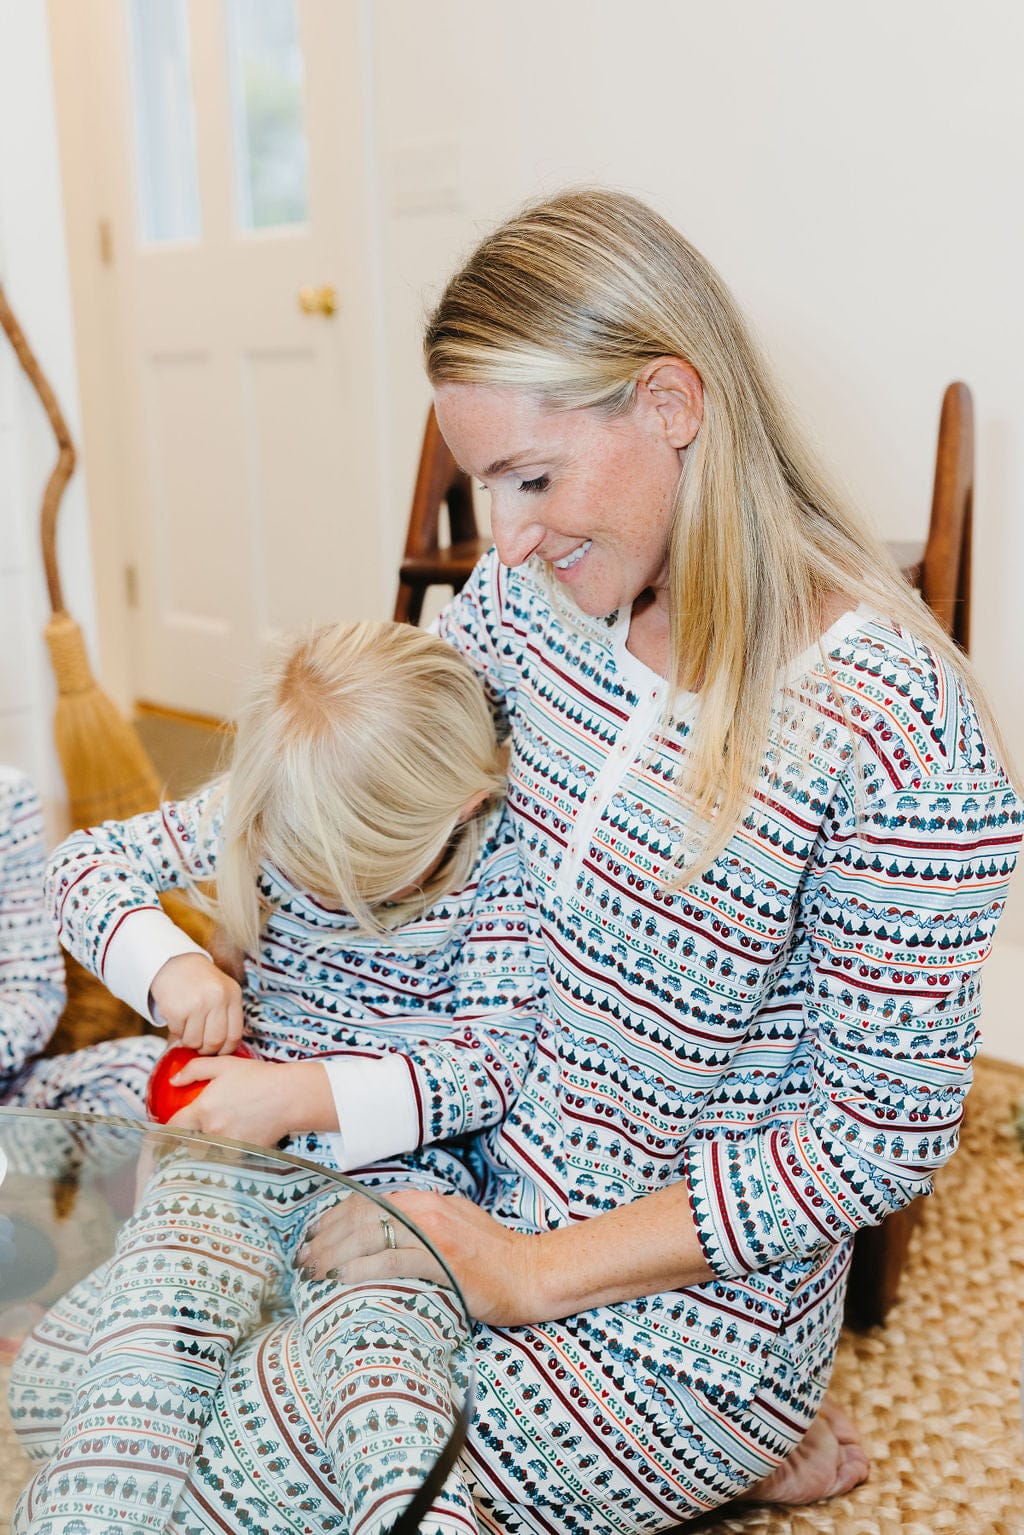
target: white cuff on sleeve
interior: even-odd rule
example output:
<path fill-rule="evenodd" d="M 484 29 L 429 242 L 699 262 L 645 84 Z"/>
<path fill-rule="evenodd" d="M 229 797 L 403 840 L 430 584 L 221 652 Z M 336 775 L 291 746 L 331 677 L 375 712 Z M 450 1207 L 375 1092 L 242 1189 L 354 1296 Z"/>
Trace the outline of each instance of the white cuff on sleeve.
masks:
<path fill-rule="evenodd" d="M 127 915 L 109 942 L 103 964 L 102 981 L 114 995 L 124 1001 L 143 1017 L 159 1024 L 162 1020 L 150 1012 L 149 991 L 158 971 L 171 958 L 182 954 L 197 953 L 210 957 L 161 910 L 145 908 Z"/>
<path fill-rule="evenodd" d="M 387 1157 L 403 1154 L 416 1148 L 419 1143 L 419 1118 L 408 1064 L 401 1055 L 388 1055 L 377 1059 L 340 1056 L 322 1063 L 327 1072 L 338 1117 L 339 1130 L 343 1141 L 342 1171 L 348 1171 L 369 1165 Z"/>

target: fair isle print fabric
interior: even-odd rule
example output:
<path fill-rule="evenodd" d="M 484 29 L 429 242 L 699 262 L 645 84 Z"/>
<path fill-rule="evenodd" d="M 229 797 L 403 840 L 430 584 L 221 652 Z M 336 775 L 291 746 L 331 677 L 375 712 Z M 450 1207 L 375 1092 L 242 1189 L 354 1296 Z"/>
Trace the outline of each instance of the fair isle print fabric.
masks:
<path fill-rule="evenodd" d="M 350 914 L 324 906 L 267 864 L 260 870 L 259 893 L 269 910 L 256 956 L 247 957 L 244 992 L 245 1038 L 267 1060 L 286 1061 L 399 1053 L 408 1066 L 418 1113 L 420 1143 L 457 1136 L 499 1121 L 517 1093 L 533 1043 L 542 959 L 536 941 L 536 921 L 505 811 L 499 808 L 486 822 L 481 852 L 469 882 L 382 939 L 359 933 Z M 216 874 L 220 819 L 210 808 L 214 790 L 163 806 L 159 810 L 73 834 L 57 851 L 48 870 L 48 887 L 61 941 L 83 965 L 103 979 L 107 947 L 133 912 L 158 908 L 158 893 L 212 879 Z M 329 1135 L 314 1148 L 302 1137 L 287 1149 L 330 1161 Z"/>
<path fill-rule="evenodd" d="M 465 1391 L 470 1345 L 463 1308 L 449 1289 L 418 1279 L 344 1287 L 302 1278 L 294 1259 L 309 1223 L 347 1193 L 308 1167 L 283 1163 L 203 1161 L 189 1150 L 172 1152 L 158 1165 L 135 1212 L 121 1229 L 111 1262 L 73 1287 L 41 1320 L 13 1363 L 10 1388 L 11 1417 L 25 1450 L 44 1465 L 20 1501 L 12 1535 L 86 1535 L 171 1530 L 350 1531 L 368 1535 L 388 1529 L 420 1486 L 450 1436 Z M 471 1496 L 457 1473 L 447 1483 L 437 1508 L 448 1529 L 474 1530 Z M 446 1179 L 404 1167 L 403 1182 L 445 1190 Z M 370 1181 L 384 1185 L 390 1172 L 383 1164 Z"/>
<path fill-rule="evenodd" d="M 628 615 L 596 621 L 558 604 L 539 569 L 503 570 L 490 555 L 440 622 L 441 633 L 476 664 L 512 737 L 510 803 L 517 839 L 539 908 L 549 987 L 535 1051 L 510 1112 L 470 1144 L 488 1210 L 523 1232 L 566 1226 L 683 1180 L 715 1278 L 705 1284 L 530 1327 L 476 1328 L 477 1408 L 461 1467 L 481 1530 L 529 1535 L 633 1535 L 664 1530 L 749 1488 L 795 1446 L 814 1416 L 832 1370 L 852 1232 L 929 1189 L 932 1175 L 953 1150 L 977 1039 L 978 981 L 1020 843 L 1021 809 L 956 682 L 919 643 L 866 613 L 849 614 L 787 672 L 760 791 L 730 847 L 691 889 L 665 888 L 690 833 L 672 785 L 697 717 L 698 699 L 682 698 L 664 725 L 664 684 L 625 650 Z M 225 1483 L 246 1513 L 218 1506 L 216 1530 L 251 1531 L 251 1497 L 267 1499 L 266 1529 L 290 1528 L 268 1479 L 260 1483 L 253 1439 L 309 1483 L 272 1414 L 288 1391 L 284 1352 L 264 1354 L 256 1377 L 253 1342 L 237 1352 L 246 1408 L 259 1430 L 208 1445 L 195 1462 L 212 1487 Z M 801 710 L 809 714 L 810 757 L 796 735 Z M 326 1532 L 326 1504 L 307 1523 Z"/>
<path fill-rule="evenodd" d="M 130 1039 L 111 1041 L 48 1059 L 37 1058 L 52 1036 L 65 1002 L 64 963 L 44 899 L 45 843 L 41 810 L 36 792 L 26 776 L 14 768 L 0 766 L 0 1102 L 9 1107 L 61 1109 L 143 1118 L 146 1082 L 163 1044 L 157 1039 Z"/>
<path fill-rule="evenodd" d="M 163 1529 L 171 1515 L 192 1529 L 187 1511 L 211 1499 L 224 1529 L 251 1528 L 251 1508 L 267 1501 L 267 1466 L 280 1473 L 279 1493 L 302 1483 L 287 1446 L 224 1440 L 215 1430 L 244 1377 L 242 1361 L 291 1358 L 284 1336 L 272 1351 L 249 1349 L 272 1291 L 299 1347 L 309 1347 L 305 1378 L 317 1383 L 296 1421 L 322 1424 L 327 1464 L 339 1468 L 335 1497 L 352 1512 L 345 1529 L 388 1529 L 450 1434 L 455 1356 L 450 1324 L 453 1300 L 430 1284 L 406 1285 L 397 1304 L 392 1290 L 351 1293 L 295 1281 L 291 1262 L 304 1225 L 294 1196 L 282 1213 L 277 1185 L 242 1199 L 218 1188 L 217 1169 L 174 1165 L 154 1182 L 119 1237 L 117 1256 L 103 1283 L 86 1282 L 49 1312 L 18 1359 L 12 1377 L 12 1418 L 36 1457 L 54 1457 L 23 1502 L 17 1527 L 41 1535 L 104 1535 L 112 1528 Z M 421 1141 L 464 1133 L 500 1119 L 518 1090 L 533 1040 L 541 970 L 535 919 L 507 818 L 501 809 L 488 818 L 476 870 L 468 883 L 381 941 L 358 934 L 348 914 L 326 908 L 270 868 L 262 870 L 260 891 L 271 908 L 245 987 L 246 1034 L 269 1060 L 402 1053 L 413 1085 Z M 78 833 L 61 846 L 50 868 L 50 884 L 64 942 L 100 975 L 110 938 L 133 912 L 155 906 L 158 891 L 215 874 L 220 830 L 205 795 L 134 819 Z M 459 1146 L 429 1145 L 363 1171 L 363 1182 L 474 1195 L 478 1190 Z M 455 1473 L 438 1506 L 445 1529 L 472 1529 L 471 1497 Z M 247 1434 L 262 1429 L 281 1383 L 262 1379 L 247 1383 Z M 290 1148 L 330 1165 L 337 1136 L 293 1136 Z M 324 1506 L 325 1528 L 340 1528 L 336 1501 Z M 253 1487 L 225 1459 L 251 1463 Z M 217 1455 L 211 1468 L 202 1448 L 208 1429 Z M 182 1370 L 182 1337 L 194 1355 Z M 399 1376 L 409 1383 L 403 1394 L 391 1389 Z"/>
<path fill-rule="evenodd" d="M 4 1100 L 22 1069 L 48 1043 L 64 1005 L 64 965 L 43 901 L 45 846 L 39 800 L 29 779 L 16 769 L 0 765 L 0 1101 Z"/>
<path fill-rule="evenodd" d="M 75 1051 L 34 1060 L 13 1078 L 3 1102 L 5 1107 L 45 1110 L 58 1109 L 79 1114 L 98 1114 L 135 1119 L 146 1119 L 145 1099 L 149 1078 L 157 1060 L 166 1048 L 166 1041 L 162 1036 L 148 1035 L 107 1040 Z"/>
<path fill-rule="evenodd" d="M 514 1111 L 479 1143 L 485 1203 L 499 1218 L 524 1229 L 564 1226 L 684 1180 L 714 1281 L 525 1333 L 537 1339 L 539 1413 L 516 1414 L 527 1449 L 509 1466 L 483 1428 L 491 1404 L 512 1416 L 523 1386 L 497 1333 L 481 1333 L 479 1366 L 488 1381 L 468 1459 L 494 1497 L 523 1510 L 524 1528 L 575 1529 L 558 1511 L 587 1486 L 609 1529 L 661 1528 L 727 1498 L 755 1479 L 757 1460 L 800 1438 L 825 1388 L 838 1333 L 850 1235 L 930 1190 L 932 1176 L 954 1150 L 978 1038 L 979 980 L 1021 841 L 1022 809 L 956 678 L 921 644 L 865 611 L 847 614 L 783 678 L 762 782 L 746 820 L 722 855 L 692 888 L 667 889 L 690 833 L 673 786 L 700 709 L 696 696 L 679 698 L 665 726 L 665 684 L 627 651 L 628 613 L 594 620 L 561 603 L 536 564 L 509 571 L 490 554 L 440 622 L 440 631 L 483 675 L 512 742 L 509 803 L 540 914 L 548 969 L 547 1023 Z M 556 1402 L 585 1467 L 575 1479 L 552 1434 Z M 645 1503 L 646 1466 L 658 1467 L 657 1494 Z"/>

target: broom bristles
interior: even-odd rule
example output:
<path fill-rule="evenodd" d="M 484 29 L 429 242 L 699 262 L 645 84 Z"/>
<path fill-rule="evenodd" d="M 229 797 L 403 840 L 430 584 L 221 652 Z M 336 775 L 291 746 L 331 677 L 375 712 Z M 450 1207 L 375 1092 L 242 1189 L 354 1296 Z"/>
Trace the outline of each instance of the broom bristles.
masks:
<path fill-rule="evenodd" d="M 74 827 L 88 827 L 110 819 L 122 820 L 155 807 L 160 803 L 160 785 L 152 766 L 134 732 L 98 688 L 94 694 L 58 699 L 54 723 L 55 740 L 69 792 L 70 816 Z"/>
<path fill-rule="evenodd" d="M 64 612 L 55 614 L 45 630 L 58 690 L 54 726 L 55 740 L 68 792 L 71 823 L 74 828 L 90 827 L 107 820 L 123 820 L 159 806 L 162 790 L 156 771 L 136 731 L 96 681 L 90 667 L 80 626 Z M 104 1039 L 138 1032 L 144 1022 L 67 955 L 68 1005 L 47 1053 L 56 1053 Z M 196 941 L 205 944 L 212 925 L 210 919 L 180 896 L 164 895 L 161 901 L 168 915 Z"/>
<path fill-rule="evenodd" d="M 122 819 L 156 807 L 160 799 L 160 783 L 135 729 L 128 723 L 92 676 L 80 627 L 66 614 L 57 614 L 45 629 L 58 689 L 54 726 L 56 745 L 69 795 L 71 820 L 74 827 L 90 826 L 109 819 Z"/>

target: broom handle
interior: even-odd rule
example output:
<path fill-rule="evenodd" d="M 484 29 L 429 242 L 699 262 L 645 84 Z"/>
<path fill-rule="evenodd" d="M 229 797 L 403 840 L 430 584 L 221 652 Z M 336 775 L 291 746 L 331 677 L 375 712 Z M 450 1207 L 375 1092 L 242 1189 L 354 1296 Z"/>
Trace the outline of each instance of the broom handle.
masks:
<path fill-rule="evenodd" d="M 75 468 L 76 456 L 70 433 L 53 391 L 8 302 L 2 284 L 0 284 L 0 325 L 8 337 L 22 367 L 39 397 L 55 435 L 58 446 L 58 458 L 48 480 L 43 496 L 41 514 L 41 537 L 44 567 L 51 608 L 54 614 L 64 612 L 64 603 L 56 550 L 56 526 L 61 498 Z"/>

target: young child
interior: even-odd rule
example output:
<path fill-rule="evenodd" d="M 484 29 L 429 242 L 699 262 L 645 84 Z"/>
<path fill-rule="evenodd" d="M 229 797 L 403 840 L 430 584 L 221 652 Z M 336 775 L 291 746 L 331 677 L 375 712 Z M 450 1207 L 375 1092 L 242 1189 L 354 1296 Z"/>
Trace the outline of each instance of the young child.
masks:
<path fill-rule="evenodd" d="M 62 941 L 119 995 L 167 1024 L 171 1038 L 210 1053 L 178 1075 L 209 1084 L 171 1123 L 290 1150 L 340 1168 L 362 1167 L 361 1180 L 384 1190 L 393 1176 L 429 1189 L 473 1194 L 473 1178 L 457 1147 L 436 1144 L 501 1120 L 517 1092 L 534 1041 L 540 960 L 533 914 L 502 804 L 503 773 L 491 718 L 479 680 L 445 643 L 409 626 L 364 624 L 324 628 L 288 650 L 267 673 L 241 717 L 228 777 L 192 800 L 68 838 L 49 864 L 49 895 Z M 48 1384 L 63 1424 L 53 1458 L 22 1505 L 20 1529 L 106 1531 L 130 1510 L 131 1529 L 163 1529 L 181 1493 L 232 1349 L 285 1299 L 294 1307 L 328 1442 L 341 1445 L 362 1408 L 349 1361 L 344 1392 L 336 1378 L 354 1308 L 293 1264 L 309 1225 L 325 1203 L 323 1179 L 302 1168 L 247 1178 L 244 1196 L 229 1166 L 197 1161 L 194 1150 L 168 1156 L 158 1167 L 105 1272 L 84 1281 L 41 1322 L 16 1365 L 15 1403 L 30 1394 L 35 1453 L 52 1448 L 55 1423 L 41 1433 Z M 384 1498 L 368 1483 L 339 1490 L 356 1530 L 364 1504 L 384 1529 L 432 1461 L 454 1407 L 438 1369 L 466 1345 L 450 1295 L 424 1282 L 408 1319 L 386 1322 L 403 1370 L 425 1373 L 415 1422 L 393 1425 L 407 1463 L 404 1475 L 389 1465 Z M 245 955 L 245 986 L 224 975 L 158 908 L 159 891 L 213 880 L 218 920 Z M 395 1114 L 387 1125 L 360 1114 L 359 1066 L 370 1058 L 392 1063 Z M 108 1423 L 111 1383 L 126 1398 L 150 1404 L 132 1412 L 130 1441 Z M 180 1345 L 183 1322 L 199 1344 L 183 1367 Z M 147 1450 L 170 1433 L 174 1451 L 161 1464 Z M 243 1034 L 262 1059 L 231 1057 Z M 230 1280 L 215 1256 L 230 1234 Z M 83 1312 L 92 1322 L 80 1365 L 73 1357 L 83 1344 Z M 366 1328 L 368 1301 L 362 1296 L 355 1325 Z M 79 1378 L 68 1413 L 69 1374 Z M 383 1312 L 395 1305 L 378 1285 Z"/>

